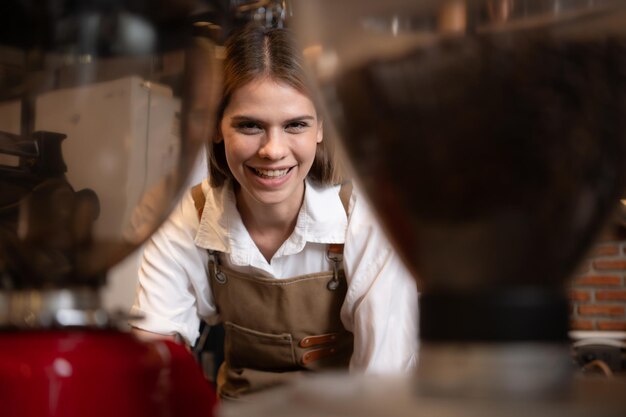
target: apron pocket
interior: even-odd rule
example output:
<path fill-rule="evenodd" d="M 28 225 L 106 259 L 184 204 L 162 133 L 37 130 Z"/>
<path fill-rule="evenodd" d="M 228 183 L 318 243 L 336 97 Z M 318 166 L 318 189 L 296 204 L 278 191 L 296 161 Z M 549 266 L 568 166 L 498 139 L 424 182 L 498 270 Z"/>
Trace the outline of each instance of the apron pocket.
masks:
<path fill-rule="evenodd" d="M 293 369 L 297 364 L 295 357 L 295 353 L 292 336 L 288 333 L 278 334 L 273 334 L 261 332 L 240 326 L 231 322 L 224 322 L 225 334 L 225 358 L 230 368 L 249 368 L 261 370 L 284 371 Z"/>

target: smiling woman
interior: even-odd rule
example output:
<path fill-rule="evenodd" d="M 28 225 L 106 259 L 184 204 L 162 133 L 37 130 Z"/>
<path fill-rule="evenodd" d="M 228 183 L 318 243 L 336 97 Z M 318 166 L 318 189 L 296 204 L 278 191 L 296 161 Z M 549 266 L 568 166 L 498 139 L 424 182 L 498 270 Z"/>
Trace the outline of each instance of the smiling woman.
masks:
<path fill-rule="evenodd" d="M 225 361 L 218 376 L 218 391 L 223 398 L 234 398 L 287 382 L 308 372 L 339 368 L 373 372 L 397 372 L 410 369 L 415 363 L 417 348 L 417 294 L 415 282 L 395 253 L 358 190 L 351 182 L 340 182 L 331 150 L 324 138 L 322 121 L 301 67 L 302 57 L 288 30 L 249 27 L 229 39 L 224 66 L 225 85 L 217 122 L 217 134 L 209 143 L 209 178 L 185 195 L 167 223 L 148 241 L 139 273 L 139 285 L 133 312 L 144 318 L 133 323 L 139 334 L 173 338 L 178 335 L 191 346 L 197 340 L 200 322 L 225 324 Z"/>

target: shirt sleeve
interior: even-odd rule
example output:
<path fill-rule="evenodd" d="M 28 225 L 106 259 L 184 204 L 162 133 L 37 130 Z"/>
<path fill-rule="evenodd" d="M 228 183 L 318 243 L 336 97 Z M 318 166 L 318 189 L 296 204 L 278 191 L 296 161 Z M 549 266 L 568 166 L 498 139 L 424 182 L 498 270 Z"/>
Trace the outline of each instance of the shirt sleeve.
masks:
<path fill-rule="evenodd" d="M 138 284 L 134 304 L 131 309 L 131 314 L 142 318 L 132 321 L 131 325 L 144 330 L 165 335 L 179 334 L 192 346 L 199 335 L 200 309 L 205 316 L 215 312 L 215 307 L 210 296 L 206 283 L 208 254 L 206 250 L 196 247 L 194 239 L 199 223 L 190 192 L 187 192 L 168 219 L 152 236 L 145 245 L 138 275 Z"/>
<path fill-rule="evenodd" d="M 415 280 L 398 256 L 383 232 L 366 203 L 355 188 L 351 201 L 351 210 L 344 249 L 344 265 L 349 287 L 341 313 L 343 323 L 354 335 L 354 350 L 349 369 L 354 372 L 383 373 L 401 372 L 409 369 L 416 365 L 418 346 L 418 294 Z"/>

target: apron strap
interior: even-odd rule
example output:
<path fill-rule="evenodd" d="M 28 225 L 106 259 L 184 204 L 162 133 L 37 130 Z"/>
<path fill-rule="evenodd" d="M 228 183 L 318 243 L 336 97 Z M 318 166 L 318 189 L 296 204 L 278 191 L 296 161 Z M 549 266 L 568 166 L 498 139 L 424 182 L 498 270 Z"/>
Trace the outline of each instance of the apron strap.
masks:
<path fill-rule="evenodd" d="M 206 199 L 204 194 L 202 190 L 202 185 L 201 183 L 192 187 L 191 191 L 194 204 L 196 210 L 198 215 L 198 220 L 201 220 L 202 215 Z"/>
<path fill-rule="evenodd" d="M 339 285 L 339 274 L 340 266 L 343 260 L 343 256 L 344 244 L 329 244 L 327 251 L 327 259 L 332 262 L 333 268 L 333 277 L 327 284 L 327 288 L 332 291 L 336 290 Z M 342 182 L 339 192 L 339 196 L 347 217 L 349 214 L 349 203 L 352 193 L 353 185 L 351 181 Z"/>
<path fill-rule="evenodd" d="M 349 213 L 349 205 L 351 194 L 352 196 L 353 185 L 352 181 L 347 181 L 343 183 L 342 183 L 340 188 L 339 195 L 346 214 L 347 217 Z"/>

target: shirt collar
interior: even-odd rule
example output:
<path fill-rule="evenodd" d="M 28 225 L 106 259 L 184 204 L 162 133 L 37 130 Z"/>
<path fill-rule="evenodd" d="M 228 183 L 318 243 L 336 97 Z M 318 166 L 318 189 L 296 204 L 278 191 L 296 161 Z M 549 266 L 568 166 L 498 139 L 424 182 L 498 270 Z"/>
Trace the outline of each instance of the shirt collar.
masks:
<path fill-rule="evenodd" d="M 245 265 L 250 263 L 250 254 L 258 251 L 244 225 L 237 209 L 232 183 L 228 182 L 225 186 L 217 188 L 211 188 L 205 180 L 203 184 L 206 200 L 198 231 L 195 238 L 196 245 L 203 248 L 231 254 L 232 263 Z M 305 183 L 305 190 L 304 201 L 299 213 L 296 225 L 293 233 L 282 245 L 274 256 L 284 256 L 300 252 L 308 242 L 331 244 L 344 244 L 347 225 L 347 215 L 338 193 L 339 186 L 326 186 L 315 184 L 307 179 Z"/>
<path fill-rule="evenodd" d="M 235 198 L 233 190 L 229 183 L 221 187 L 217 188 L 211 187 L 208 183 L 208 179 L 202 182 L 202 189 L 205 196 L 205 203 L 200 220 L 200 224 L 195 237 L 195 242 L 197 246 L 210 250 L 230 253 L 230 248 L 229 216 L 237 212 Z"/>
<path fill-rule="evenodd" d="M 307 241 L 321 243 L 344 243 L 347 224 L 347 215 L 343 205 L 339 196 L 339 185 L 333 186 L 327 186 L 316 184 L 306 179 L 305 184 L 306 184 L 304 201 L 300 211 L 294 234 L 300 236 Z"/>

